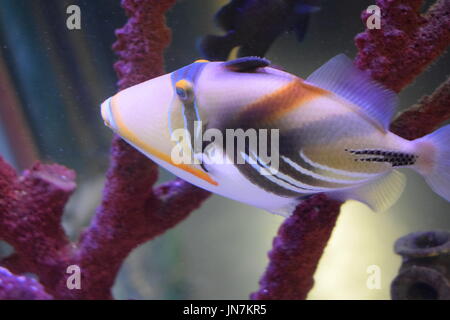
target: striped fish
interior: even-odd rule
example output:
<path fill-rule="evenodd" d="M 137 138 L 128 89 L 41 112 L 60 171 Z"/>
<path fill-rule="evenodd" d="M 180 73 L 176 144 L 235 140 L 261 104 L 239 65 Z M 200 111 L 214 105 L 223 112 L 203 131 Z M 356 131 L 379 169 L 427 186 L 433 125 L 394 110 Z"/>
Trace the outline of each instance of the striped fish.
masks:
<path fill-rule="evenodd" d="M 263 58 L 249 57 L 223 62 L 212 62 L 201 60 L 178 70 L 127 89 L 106 100 L 101 107 L 101 114 L 107 126 L 158 164 L 187 181 L 217 194 L 286 216 L 306 197 L 318 193 L 326 193 L 329 197 L 344 201 L 351 199 L 363 202 L 375 211 L 385 211 L 398 199 L 405 185 L 405 177 L 397 168 L 410 168 L 422 174 L 433 190 L 444 198 L 450 201 L 450 126 L 446 126 L 427 136 L 413 141 L 406 140 L 389 131 L 388 127 L 398 102 L 395 93 L 374 82 L 368 75 L 354 67 L 352 61 L 343 55 L 338 55 L 318 69 L 305 80 L 270 66 L 270 62 Z M 174 160 L 174 150 L 185 155 L 190 153 L 189 161 Z M 181 139 L 173 139 L 180 132 L 188 133 Z M 240 133 L 244 138 L 239 146 L 235 145 Z M 271 158 L 271 163 L 262 152 L 263 148 Z M 249 132 L 259 133 L 252 136 Z"/>

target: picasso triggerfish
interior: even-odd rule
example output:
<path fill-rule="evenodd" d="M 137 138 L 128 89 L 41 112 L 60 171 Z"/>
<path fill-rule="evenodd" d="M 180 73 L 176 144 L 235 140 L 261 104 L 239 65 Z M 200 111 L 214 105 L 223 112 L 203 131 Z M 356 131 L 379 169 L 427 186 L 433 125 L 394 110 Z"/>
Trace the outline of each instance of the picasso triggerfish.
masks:
<path fill-rule="evenodd" d="M 217 194 L 286 216 L 304 199 L 312 194 L 325 193 L 331 198 L 343 201 L 351 199 L 365 203 L 375 211 L 385 211 L 398 199 L 405 185 L 405 176 L 396 169 L 409 168 L 421 174 L 435 192 L 450 201 L 450 126 L 446 126 L 424 137 L 412 141 L 406 140 L 389 131 L 389 126 L 397 104 L 396 94 L 373 80 L 365 73 L 356 68 L 346 56 L 338 55 L 304 79 L 270 66 L 268 59 L 248 57 L 222 62 L 200 60 L 173 72 L 131 87 L 106 100 L 101 107 L 102 116 L 106 124 L 116 133 L 148 157 L 180 178 Z"/>

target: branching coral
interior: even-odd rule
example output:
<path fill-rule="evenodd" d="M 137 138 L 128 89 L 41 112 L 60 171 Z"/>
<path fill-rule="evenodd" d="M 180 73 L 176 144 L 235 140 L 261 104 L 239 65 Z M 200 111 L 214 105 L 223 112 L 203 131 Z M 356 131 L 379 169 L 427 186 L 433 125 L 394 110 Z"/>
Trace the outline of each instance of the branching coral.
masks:
<path fill-rule="evenodd" d="M 2 265 L 17 274 L 28 272 L 36 274 L 48 293 L 59 299 L 111 299 L 111 288 L 121 264 L 132 249 L 164 232 L 182 220 L 208 197 L 209 193 L 177 179 L 154 189 L 158 170 L 157 166 L 116 136 L 112 144 L 110 167 L 107 174 L 102 202 L 91 224 L 76 243 L 69 242 L 61 226 L 61 218 L 64 207 L 75 187 L 75 173 L 61 166 L 37 164 L 19 177 L 8 164 L 0 159 L 0 238 L 14 246 L 15 253 L 1 261 Z M 120 58 L 115 67 L 119 76 L 119 87 L 122 89 L 159 75 L 163 72 L 163 51 L 170 41 L 170 32 L 164 23 L 164 13 L 174 4 L 175 0 L 124 0 L 122 3 L 129 17 L 128 23 L 117 32 L 118 41 L 113 45 Z M 16 290 L 6 290 L 10 286 L 23 280 L 3 271 L 0 275 L 0 288 L 4 298 L 50 298 L 43 294 L 33 294 L 35 288 L 41 288 L 25 277 L 25 283 L 30 283 L 29 292 L 25 292 L 25 285 Z M 69 275 L 66 271 L 70 265 L 77 265 L 81 271 L 81 289 L 69 290 L 66 283 Z"/>
<path fill-rule="evenodd" d="M 375 2 L 381 10 L 381 29 L 372 29 L 358 35 L 355 40 L 356 45 L 359 51 L 355 61 L 357 66 L 363 70 L 367 70 L 374 79 L 397 92 L 409 84 L 432 62 L 446 50 L 450 42 L 450 2 L 446 0 L 439 0 L 424 14 L 419 13 L 424 3 L 424 0 L 379 0 Z M 364 12 L 361 17 L 365 23 L 370 14 Z"/>
<path fill-rule="evenodd" d="M 133 248 L 161 234 L 182 220 L 208 197 L 209 193 L 179 179 L 154 188 L 157 177 L 157 166 L 116 136 L 112 141 L 111 164 L 107 174 L 102 202 L 95 215 L 91 224 L 75 244 L 68 240 L 60 224 L 64 206 L 75 188 L 75 173 L 59 165 L 37 164 L 19 176 L 7 163 L 0 159 L 0 238 L 13 246 L 16 253 L 0 261 L 1 265 L 9 269 L 0 268 L 0 298 L 50 299 L 111 299 L 110 290 L 121 263 Z M 440 0 L 424 15 L 419 14 L 421 0 L 378 0 L 378 4 L 382 10 L 383 30 L 367 30 L 355 39 L 360 52 L 355 61 L 356 65 L 390 88 L 399 91 L 409 83 L 448 47 L 450 40 L 450 1 Z M 296 208 L 295 213 L 282 224 L 270 255 L 270 263 L 260 283 L 260 290 L 251 295 L 253 299 L 304 299 L 313 284 L 314 272 L 338 217 L 340 203 L 328 199 L 322 194 L 309 199 Z M 176 0 L 123 0 L 122 3 L 129 17 L 127 24 L 117 32 L 118 42 L 113 46 L 120 59 L 115 66 L 121 90 L 163 73 L 163 51 L 170 40 L 170 33 L 164 22 L 164 14 Z M 407 138 L 415 138 L 427 133 L 449 118 L 449 86 L 448 81 L 431 96 L 422 100 L 419 105 L 403 113 L 392 125 L 394 131 Z M 80 266 L 81 273 L 81 289 L 69 290 L 67 284 L 67 268 L 72 265 Z M 41 284 L 27 277 L 13 275 L 28 272 L 36 274 Z"/>

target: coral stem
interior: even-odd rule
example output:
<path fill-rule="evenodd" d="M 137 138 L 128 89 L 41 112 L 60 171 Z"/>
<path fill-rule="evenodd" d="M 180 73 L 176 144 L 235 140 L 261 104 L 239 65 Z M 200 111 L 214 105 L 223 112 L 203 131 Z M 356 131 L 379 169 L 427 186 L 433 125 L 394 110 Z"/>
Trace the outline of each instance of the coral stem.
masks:
<path fill-rule="evenodd" d="M 314 282 L 313 276 L 323 251 L 335 225 L 338 216 L 341 203 L 327 199 L 325 195 L 321 194 L 305 201 L 297 207 L 292 216 L 283 223 L 273 241 L 273 247 L 269 254 L 270 262 L 260 282 L 260 287 L 259 291 L 251 295 L 251 299 L 305 299 Z"/>
<path fill-rule="evenodd" d="M 445 122 L 450 119 L 450 76 L 446 81 L 439 86 L 430 96 L 425 96 L 415 105 L 409 108 L 400 114 L 391 125 L 391 131 L 405 138 L 410 140 L 418 138 L 430 133 Z"/>

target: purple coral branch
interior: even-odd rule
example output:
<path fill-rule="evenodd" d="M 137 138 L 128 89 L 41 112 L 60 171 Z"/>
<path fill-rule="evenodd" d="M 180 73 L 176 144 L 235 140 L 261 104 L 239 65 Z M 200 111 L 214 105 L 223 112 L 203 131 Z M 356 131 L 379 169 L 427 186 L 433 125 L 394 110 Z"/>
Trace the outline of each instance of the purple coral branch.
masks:
<path fill-rule="evenodd" d="M 17 276 L 8 271 L 7 269 L 0 267 L 0 300 L 48 300 L 53 299 L 36 280 L 23 276 Z"/>

